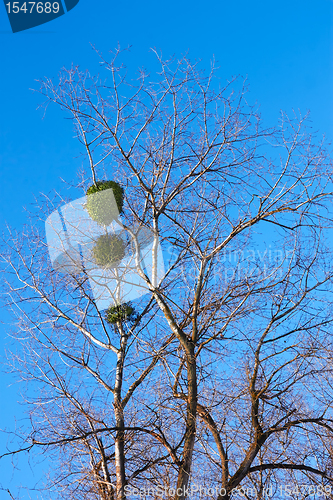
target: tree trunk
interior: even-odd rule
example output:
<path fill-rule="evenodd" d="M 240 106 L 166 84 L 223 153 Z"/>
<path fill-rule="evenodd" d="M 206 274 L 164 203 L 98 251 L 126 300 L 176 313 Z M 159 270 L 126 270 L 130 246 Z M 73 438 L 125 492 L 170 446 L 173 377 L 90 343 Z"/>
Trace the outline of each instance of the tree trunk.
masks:
<path fill-rule="evenodd" d="M 114 409 L 116 425 L 118 429 L 116 433 L 115 446 L 115 456 L 116 478 L 116 500 L 126 500 L 125 491 L 126 477 L 125 472 L 124 432 L 124 415 L 122 403 L 122 392 L 123 370 L 126 346 L 127 342 L 127 336 L 124 332 L 120 321 L 117 328 L 121 334 L 121 347 L 117 357 L 116 377 L 114 395 Z"/>
<path fill-rule="evenodd" d="M 125 475 L 125 464 L 124 441 L 124 421 L 122 408 L 118 409 L 116 401 L 114 405 L 115 406 L 116 424 L 119 430 L 117 430 L 115 444 L 115 454 L 116 476 L 116 480 L 117 500 L 123 500 L 126 498 L 124 489 L 126 480 Z"/>
<path fill-rule="evenodd" d="M 186 425 L 185 440 L 182 461 L 182 465 L 178 475 L 177 486 L 177 492 L 175 498 L 177 500 L 182 500 L 186 499 L 188 495 L 186 490 L 188 486 L 190 475 L 192 462 L 192 458 L 195 440 L 196 430 L 197 400 L 197 384 L 196 361 L 194 350 L 194 344 L 189 343 L 186 351 L 187 361 L 188 398 L 187 399 L 187 410 Z"/>

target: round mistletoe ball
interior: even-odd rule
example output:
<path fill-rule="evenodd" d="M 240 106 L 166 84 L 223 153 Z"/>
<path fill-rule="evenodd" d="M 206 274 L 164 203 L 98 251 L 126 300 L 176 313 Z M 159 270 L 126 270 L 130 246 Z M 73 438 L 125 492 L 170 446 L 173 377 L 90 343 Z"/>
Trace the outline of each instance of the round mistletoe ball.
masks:
<path fill-rule="evenodd" d="M 106 234 L 102 235 L 97 239 L 92 251 L 95 262 L 98 266 L 105 268 L 109 268 L 116 267 L 120 261 L 124 258 L 127 244 L 122 237 L 116 234 Z"/>
<path fill-rule="evenodd" d="M 110 324 L 114 324 L 120 321 L 134 321 L 137 319 L 137 315 L 133 307 L 130 302 L 119 305 L 114 306 L 110 306 L 105 312 L 105 317 L 106 321 Z"/>
<path fill-rule="evenodd" d="M 113 220 L 117 219 L 118 213 L 122 213 L 123 209 L 123 202 L 124 190 L 117 182 L 111 181 L 97 181 L 97 183 L 89 187 L 86 193 L 87 195 L 86 208 L 91 218 L 98 223 L 105 226 L 111 224 Z M 90 196 L 98 192 L 98 196 Z M 114 205 L 113 196 L 116 202 L 116 206 Z"/>

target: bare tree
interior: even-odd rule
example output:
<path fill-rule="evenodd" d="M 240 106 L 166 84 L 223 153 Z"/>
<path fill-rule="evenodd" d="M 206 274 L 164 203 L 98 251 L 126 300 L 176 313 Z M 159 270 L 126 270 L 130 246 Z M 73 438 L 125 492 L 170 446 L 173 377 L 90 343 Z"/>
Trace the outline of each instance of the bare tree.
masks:
<path fill-rule="evenodd" d="M 80 185 L 84 190 L 104 179 L 113 179 L 125 188 L 124 210 L 117 224 L 132 237 L 134 255 L 140 256 L 140 242 L 132 228 L 137 226 L 153 233 L 150 276 L 138 256 L 134 267 L 147 292 L 133 303 L 139 315 L 131 322 L 121 317 L 110 326 L 97 306 L 85 270 L 64 275 L 51 268 L 42 229 L 35 223 L 22 235 L 6 235 L 5 263 L 7 304 L 17 310 L 19 338 L 23 331 L 28 353 L 19 350 L 17 360 L 28 380 L 39 381 L 44 390 L 31 405 L 32 442 L 25 448 L 42 447 L 63 463 L 61 474 L 53 479 L 62 498 L 122 499 L 140 494 L 144 497 L 182 499 L 212 496 L 220 500 L 236 496 L 240 489 L 244 497 L 260 499 L 271 492 L 277 497 L 308 498 L 329 495 L 332 482 L 331 450 L 332 434 L 332 353 L 330 340 L 332 275 L 330 238 L 332 188 L 330 155 L 301 116 L 290 119 L 283 114 L 278 128 L 264 131 L 256 110 L 245 102 L 246 89 L 233 80 L 221 89 L 213 66 L 208 77 L 185 57 L 178 61 L 164 61 L 155 53 L 160 71 L 153 77 L 143 71 L 132 81 L 117 60 L 122 56 L 118 50 L 109 61 L 99 58 L 110 79 L 104 81 L 76 67 L 62 71 L 59 81 L 42 80 L 40 93 L 69 113 L 84 151 L 87 168 L 82 171 Z M 47 200 L 38 216 L 43 221 L 63 200 Z M 158 277 L 159 243 L 164 252 L 165 272 Z"/>

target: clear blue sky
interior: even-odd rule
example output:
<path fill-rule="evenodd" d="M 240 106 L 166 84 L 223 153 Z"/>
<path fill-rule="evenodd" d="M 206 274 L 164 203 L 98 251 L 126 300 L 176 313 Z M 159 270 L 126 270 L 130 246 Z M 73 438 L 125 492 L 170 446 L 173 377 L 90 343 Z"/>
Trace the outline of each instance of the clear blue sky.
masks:
<path fill-rule="evenodd" d="M 79 150 L 70 123 L 59 110 L 50 108 L 43 121 L 41 111 L 36 109 L 42 98 L 28 90 L 37 86 L 34 80 L 43 77 L 55 77 L 62 66 L 68 66 L 73 62 L 94 73 L 98 68 L 96 55 L 89 44 L 93 45 L 105 54 L 119 43 L 122 47 L 133 46 L 126 62 L 134 69 L 144 65 L 148 70 L 154 58 L 148 51 L 152 46 L 163 52 L 164 57 L 181 55 L 188 51 L 191 58 L 198 59 L 208 68 L 210 59 L 215 55 L 222 80 L 239 74 L 247 78 L 250 85 L 250 99 L 259 103 L 264 123 L 269 126 L 278 122 L 280 108 L 290 113 L 293 108 L 304 113 L 310 109 L 314 128 L 325 134 L 331 140 L 333 136 L 332 113 L 333 109 L 332 46 L 332 0 L 282 0 L 278 1 L 218 0 L 205 2 L 177 0 L 162 2 L 144 1 L 80 0 L 79 4 L 67 14 L 49 23 L 24 32 L 12 34 L 4 5 L 0 5 L 1 72 L 0 87 L 0 132 L 1 220 L 19 229 L 26 217 L 23 207 L 33 203 L 33 195 L 42 192 L 47 193 L 54 189 L 65 192 L 60 178 L 70 181 L 74 179 L 81 160 L 77 158 Z M 2 374 L 1 381 L 0 427 L 14 426 L 14 418 L 22 418 L 17 386 L 8 386 L 14 381 L 11 376 Z M 33 473 L 26 461 L 19 459 L 21 470 L 11 474 L 10 460 L 0 463 L 0 486 L 11 489 L 14 494 L 19 483 L 33 485 Z M 3 357 L 6 340 L 7 325 L 0 325 L 0 349 Z M 8 321 L 5 311 L 0 311 L 2 323 Z M 9 495 L 0 490 L 0 500 L 9 499 Z M 21 491 L 20 500 L 30 498 L 29 494 Z M 39 498 L 32 490 L 31 499 Z M 35 474 L 36 480 L 41 473 L 38 468 Z M 4 445 L 4 439 L 0 438 L 0 446 Z"/>

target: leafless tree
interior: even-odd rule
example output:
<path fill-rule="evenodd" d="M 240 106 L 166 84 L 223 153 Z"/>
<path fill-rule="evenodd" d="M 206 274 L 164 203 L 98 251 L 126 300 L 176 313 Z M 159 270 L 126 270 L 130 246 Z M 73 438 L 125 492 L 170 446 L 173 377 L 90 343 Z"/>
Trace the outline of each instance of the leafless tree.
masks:
<path fill-rule="evenodd" d="M 43 448 L 63 463 L 61 473 L 52 477 L 61 498 L 122 499 L 142 493 L 142 498 L 195 498 L 212 496 L 220 500 L 238 496 L 261 499 L 270 494 L 300 499 L 329 495 L 332 482 L 332 398 L 331 299 L 333 270 L 330 245 L 332 185 L 330 153 L 313 134 L 306 118 L 281 116 L 280 126 L 273 130 L 264 130 L 257 111 L 246 102 L 246 88 L 233 79 L 221 88 L 214 66 L 208 76 L 186 58 L 166 62 L 155 52 L 159 72 L 152 76 L 141 70 L 135 80 L 118 61 L 122 56 L 119 50 L 108 60 L 98 56 L 108 78 L 94 77 L 76 67 L 61 72 L 59 81 L 42 80 L 40 91 L 47 103 L 57 103 L 73 121 L 85 157 L 79 185 L 84 189 L 102 179 L 118 181 L 125 189 L 125 209 L 118 223 L 127 233 L 137 226 L 151 231 L 155 238 L 152 251 L 152 269 L 157 266 L 158 240 L 163 248 L 166 271 L 162 281 L 148 275 L 138 258 L 135 267 L 148 292 L 134 303 L 139 315 L 132 323 L 120 320 L 110 328 L 95 302 L 84 271 L 65 275 L 51 269 L 42 228 L 35 221 L 22 235 L 8 234 L 3 254 L 7 303 L 17 311 L 17 335 L 25 338 L 26 353 L 20 347 L 16 359 L 27 381 L 39 382 L 43 389 L 31 404 L 31 441 L 25 449 Z M 42 222 L 63 200 L 47 200 L 38 216 Z M 139 242 L 132 234 L 136 251 Z"/>

